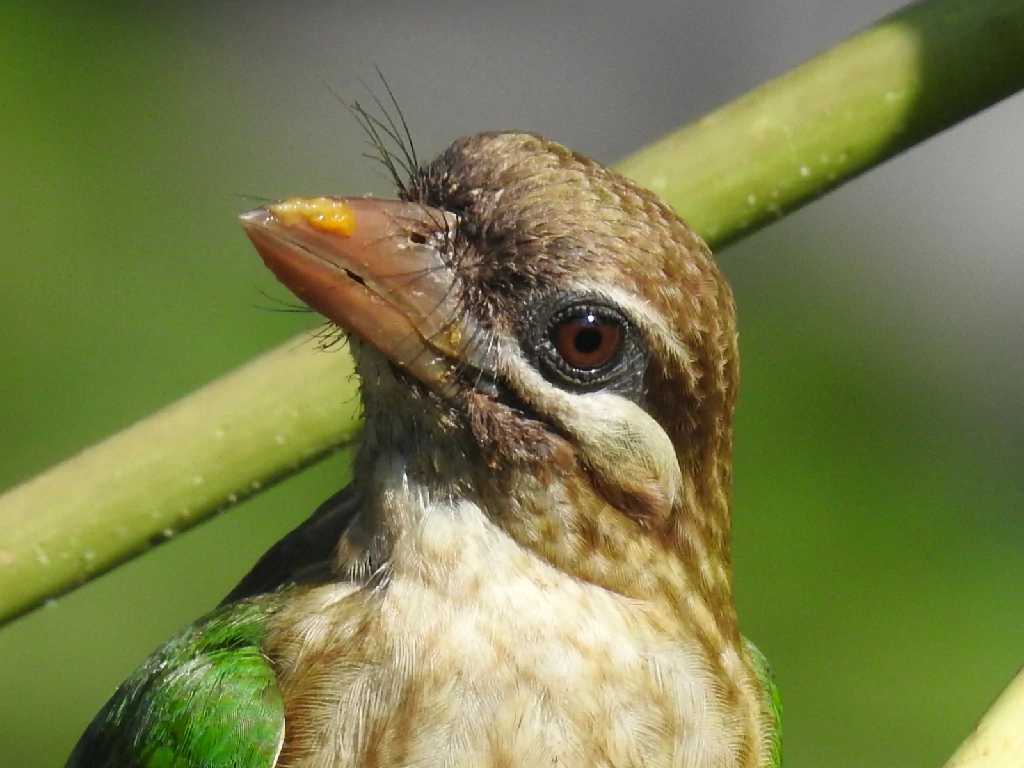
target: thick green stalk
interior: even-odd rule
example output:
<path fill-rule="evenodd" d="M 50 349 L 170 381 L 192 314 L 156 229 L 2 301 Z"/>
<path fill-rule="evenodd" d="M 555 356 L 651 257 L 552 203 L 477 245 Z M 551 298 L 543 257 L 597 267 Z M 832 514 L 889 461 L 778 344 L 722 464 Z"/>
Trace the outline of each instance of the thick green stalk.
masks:
<path fill-rule="evenodd" d="M 710 243 L 719 247 L 750 233 L 841 184 L 1024 87 L 1024 3 L 1019 0 L 933 0 L 917 3 L 852 37 L 806 63 L 654 143 L 621 162 L 618 169 L 664 197 Z"/>
<path fill-rule="evenodd" d="M 667 198 L 713 246 L 732 241 L 894 155 L 1024 87 L 1024 0 L 928 0 L 888 19 L 626 160 L 619 168 Z M 284 346 L 0 497 L 0 621 L 9 620 L 86 581 L 308 463 L 351 438 L 357 427 L 358 404 L 354 386 L 343 392 L 337 383 L 352 378 L 347 354 L 320 354 L 308 341 Z"/>
<path fill-rule="evenodd" d="M 87 581 L 315 461 L 354 436 L 358 429 L 358 397 L 350 355 L 323 353 L 309 336 L 285 344 L 12 490 L 0 498 L 0 620 L 12 618 Z"/>
<path fill-rule="evenodd" d="M 944 768 L 1020 768 L 1024 763 L 1024 668 L 1022 668 L 946 764 Z"/>

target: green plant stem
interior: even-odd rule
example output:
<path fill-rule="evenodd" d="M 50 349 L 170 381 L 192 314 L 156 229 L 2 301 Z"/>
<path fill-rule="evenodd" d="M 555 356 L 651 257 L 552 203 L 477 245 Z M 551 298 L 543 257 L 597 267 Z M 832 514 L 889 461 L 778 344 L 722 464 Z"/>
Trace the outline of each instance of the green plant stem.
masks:
<path fill-rule="evenodd" d="M 858 175 L 1024 87 L 1024 3 L 1019 0 L 933 0 L 914 4 L 695 122 L 659 140 L 624 160 L 617 169 L 666 198 L 687 222 L 711 244 L 720 247 L 750 233 Z"/>
<path fill-rule="evenodd" d="M 315 461 L 356 435 L 359 425 L 358 395 L 350 355 L 322 353 L 311 338 L 305 336 L 271 351 L 0 497 L 0 616 L 9 619 L 83 583 Z"/>
<path fill-rule="evenodd" d="M 1024 0 L 928 0 L 879 23 L 805 64 L 627 159 L 619 169 L 663 195 L 713 246 L 732 241 L 873 166 L 1024 87 Z M 353 436 L 359 411 L 354 388 L 338 384 L 351 379 L 351 363 L 346 354 L 319 354 L 307 339 L 274 351 L 0 497 L 0 622 L 9 620 L 81 584 L 307 464 Z"/>
<path fill-rule="evenodd" d="M 951 758 L 944 768 L 1020 768 L 1024 763 L 1024 668 L 1022 668 Z"/>

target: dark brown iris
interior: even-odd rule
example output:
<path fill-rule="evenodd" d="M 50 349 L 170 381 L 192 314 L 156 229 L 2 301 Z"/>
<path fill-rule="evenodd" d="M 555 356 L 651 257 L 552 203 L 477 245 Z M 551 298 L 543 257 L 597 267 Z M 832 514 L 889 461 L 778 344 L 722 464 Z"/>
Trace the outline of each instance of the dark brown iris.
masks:
<path fill-rule="evenodd" d="M 623 340 L 623 331 L 621 325 L 613 319 L 602 317 L 591 312 L 587 312 L 579 316 L 564 320 L 552 329 L 551 342 L 558 353 L 568 365 L 581 370 L 592 370 L 602 367 L 612 360 L 621 348 Z"/>

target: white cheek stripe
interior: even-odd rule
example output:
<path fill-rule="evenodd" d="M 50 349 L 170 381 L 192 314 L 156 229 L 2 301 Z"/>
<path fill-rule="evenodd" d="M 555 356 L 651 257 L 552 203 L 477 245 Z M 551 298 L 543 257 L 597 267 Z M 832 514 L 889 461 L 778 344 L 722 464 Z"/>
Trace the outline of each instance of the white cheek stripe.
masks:
<path fill-rule="evenodd" d="M 658 423 L 638 405 L 622 396 L 609 392 L 572 393 L 552 385 L 524 359 L 518 349 L 504 347 L 499 365 L 521 397 L 571 435 L 587 463 L 609 480 L 627 488 L 653 481 L 661 485 L 666 499 L 673 503 L 678 500 L 682 491 L 682 478 L 675 450 L 670 438 Z"/>

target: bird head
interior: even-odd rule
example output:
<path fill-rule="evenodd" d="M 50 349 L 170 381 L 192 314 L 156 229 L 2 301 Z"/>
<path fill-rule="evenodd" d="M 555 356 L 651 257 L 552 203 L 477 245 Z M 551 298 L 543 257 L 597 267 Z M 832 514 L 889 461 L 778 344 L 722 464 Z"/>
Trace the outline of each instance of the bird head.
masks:
<path fill-rule="evenodd" d="M 268 266 L 297 296 L 343 329 L 351 341 L 362 383 L 365 423 L 356 476 L 372 495 L 374 481 L 396 465 L 429 494 L 473 501 L 516 543 L 569 574 L 630 597 L 685 604 L 735 635 L 729 549 L 732 421 L 739 374 L 732 294 L 703 242 L 655 195 L 596 162 L 549 140 L 523 133 L 483 133 L 458 140 L 432 162 L 415 170 L 396 201 L 367 198 L 290 200 L 242 215 L 243 227 Z M 392 520 L 384 525 L 398 530 L 410 521 Z"/>

